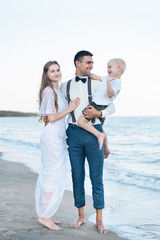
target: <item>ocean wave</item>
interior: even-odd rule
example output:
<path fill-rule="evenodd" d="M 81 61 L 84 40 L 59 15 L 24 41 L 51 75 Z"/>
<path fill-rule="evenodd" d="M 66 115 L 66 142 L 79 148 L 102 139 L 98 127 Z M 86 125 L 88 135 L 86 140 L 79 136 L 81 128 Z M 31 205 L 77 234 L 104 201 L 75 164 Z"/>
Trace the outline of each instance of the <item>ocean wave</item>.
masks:
<path fill-rule="evenodd" d="M 160 176 L 158 175 L 153 175 L 142 173 L 138 173 L 123 169 L 119 169 L 107 167 L 107 172 L 104 176 L 104 181 L 108 180 L 124 184 L 132 185 L 149 189 L 156 190 L 160 191 Z"/>
<path fill-rule="evenodd" d="M 27 147 L 25 148 L 30 147 L 37 149 L 40 149 L 40 145 L 39 141 L 38 143 L 33 142 L 25 141 L 18 139 L 12 139 L 4 138 L 0 138 L 0 142 L 4 143 L 8 145 L 11 145 L 14 146 L 12 145 Z"/>
<path fill-rule="evenodd" d="M 160 239 L 160 236 L 159 225 L 153 224 L 148 224 L 140 225 L 132 224 L 130 225 L 125 225 L 113 226 L 109 226 L 111 230 L 117 232 L 118 235 L 122 237 L 126 237 L 127 239 L 134 240 L 136 239 L 137 240 L 151 239 L 158 240 Z"/>

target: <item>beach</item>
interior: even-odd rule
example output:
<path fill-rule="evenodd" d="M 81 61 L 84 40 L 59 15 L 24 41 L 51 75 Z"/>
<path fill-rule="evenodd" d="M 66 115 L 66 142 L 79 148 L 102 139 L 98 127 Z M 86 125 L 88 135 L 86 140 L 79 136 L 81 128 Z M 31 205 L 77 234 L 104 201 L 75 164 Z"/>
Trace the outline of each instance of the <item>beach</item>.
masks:
<path fill-rule="evenodd" d="M 67 162 L 67 167 L 66 190 L 62 204 L 57 213 L 57 219 L 62 221 L 62 226 L 63 230 L 60 232 L 52 232 L 37 223 L 34 205 L 34 190 L 39 169 L 41 156 L 40 145 L 40 137 L 44 127 L 38 121 L 38 117 L 21 117 L 0 117 L 0 160 L 0 171 L 1 188 L 0 195 L 1 204 L 0 213 L 0 239 L 43 239 L 51 237 L 53 239 L 74 239 L 84 235 L 88 239 L 97 239 L 101 238 L 110 239 L 117 239 L 117 235 L 132 240 L 159 240 L 160 238 L 160 206 L 160 153 L 159 149 L 160 135 L 160 117 L 112 117 L 108 119 L 105 128 L 108 135 L 108 139 L 111 152 L 110 157 L 104 160 L 104 171 L 103 176 L 105 199 L 105 207 L 103 211 L 103 217 L 104 225 L 110 229 L 109 233 L 103 236 L 98 234 L 94 226 L 95 220 L 95 212 L 92 206 L 92 191 L 89 176 L 89 170 L 86 158 L 85 165 L 86 172 L 85 181 L 85 191 L 87 196 L 86 217 L 87 223 L 79 229 L 70 229 L 69 224 L 77 218 L 77 211 L 73 205 L 71 172 L 69 158 Z"/>
<path fill-rule="evenodd" d="M 73 205 L 73 201 L 72 192 L 66 190 L 61 204 L 57 212 L 54 217 L 57 219 L 62 221 L 62 226 L 63 230 L 59 231 L 54 231 L 50 230 L 43 226 L 37 223 L 36 219 L 36 215 L 34 205 L 34 191 L 37 178 L 37 174 L 33 173 L 26 167 L 20 163 L 16 163 L 0 160 L 0 171 L 1 173 L 0 178 L 1 186 L 0 197 L 1 201 L 0 218 L 0 240 L 29 240 L 36 239 L 43 240 L 47 239 L 66 240 L 77 240 L 81 239 L 92 240 L 102 239 L 111 240 L 125 240 L 125 238 L 118 237 L 116 233 L 110 231 L 106 234 L 99 234 L 96 228 L 93 223 L 87 220 L 89 216 L 95 212 L 92 206 L 92 201 L 91 197 L 87 196 L 86 199 L 86 222 L 80 229 L 76 229 L 70 228 L 69 224 L 77 218 L 77 209 Z"/>

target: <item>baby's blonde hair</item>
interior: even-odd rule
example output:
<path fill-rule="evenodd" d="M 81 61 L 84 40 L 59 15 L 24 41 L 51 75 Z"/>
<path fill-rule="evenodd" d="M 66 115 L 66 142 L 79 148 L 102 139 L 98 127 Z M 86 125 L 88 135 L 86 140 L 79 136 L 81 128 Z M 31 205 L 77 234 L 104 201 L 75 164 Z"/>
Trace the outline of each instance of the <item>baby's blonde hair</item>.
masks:
<path fill-rule="evenodd" d="M 120 58 L 113 58 L 115 59 L 111 59 L 108 61 L 108 65 L 110 62 L 115 62 L 119 65 L 121 66 L 121 74 L 123 74 L 126 69 L 126 64 L 124 60 Z"/>

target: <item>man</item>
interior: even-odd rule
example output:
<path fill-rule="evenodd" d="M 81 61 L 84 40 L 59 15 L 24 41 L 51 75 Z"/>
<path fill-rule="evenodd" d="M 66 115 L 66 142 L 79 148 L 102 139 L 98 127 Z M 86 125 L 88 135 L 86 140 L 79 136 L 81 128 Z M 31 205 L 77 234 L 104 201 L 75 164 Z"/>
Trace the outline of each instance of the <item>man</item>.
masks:
<path fill-rule="evenodd" d="M 91 99 L 91 96 L 97 88 L 99 83 L 98 81 L 90 80 L 88 76 L 89 76 L 92 69 L 93 65 L 92 53 L 85 51 L 80 51 L 75 55 L 74 62 L 76 68 L 75 77 L 71 81 L 62 83 L 60 89 L 68 100 L 78 97 L 80 98 L 80 104 L 78 108 L 73 112 L 69 115 L 68 120 L 67 136 L 68 136 L 67 142 L 69 147 L 69 153 L 71 165 L 73 186 L 74 201 L 74 205 L 78 208 L 78 213 L 79 217 L 76 221 L 71 224 L 71 227 L 78 228 L 85 223 L 85 212 L 84 214 L 85 198 L 84 182 L 85 178 L 85 159 L 86 157 L 89 165 L 90 176 L 92 187 L 93 205 L 96 210 L 96 224 L 97 228 L 100 233 L 107 233 L 108 231 L 104 226 L 102 220 L 102 210 L 104 207 L 104 199 L 103 176 L 104 146 L 100 152 L 99 145 L 96 137 L 90 133 L 83 129 L 77 126 L 77 121 L 81 114 L 82 114 L 82 110 L 86 107 Z M 114 112 L 114 105 L 110 104 L 112 105 L 102 111 L 98 111 L 93 107 L 87 108 L 86 113 L 86 118 L 95 118 L 95 121 L 91 123 L 98 130 L 102 132 L 102 127 L 98 117 L 102 116 L 106 117 Z"/>

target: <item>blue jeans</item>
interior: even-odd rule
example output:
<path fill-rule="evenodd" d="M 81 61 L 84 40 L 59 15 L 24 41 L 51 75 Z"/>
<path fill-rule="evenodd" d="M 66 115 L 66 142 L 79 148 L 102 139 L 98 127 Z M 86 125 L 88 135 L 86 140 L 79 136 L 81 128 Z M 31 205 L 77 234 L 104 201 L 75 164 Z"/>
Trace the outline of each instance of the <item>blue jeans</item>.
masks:
<path fill-rule="evenodd" d="M 78 208 L 85 206 L 85 191 L 84 187 L 85 175 L 85 158 L 86 156 L 89 166 L 89 171 L 92 187 L 93 205 L 95 209 L 100 209 L 104 208 L 104 197 L 103 178 L 103 174 L 104 152 L 104 146 L 100 152 L 97 138 L 92 134 L 85 130 L 77 126 L 78 125 L 69 124 L 67 131 L 67 137 L 68 135 L 67 143 L 69 146 L 69 153 L 72 173 L 73 191 L 75 206 Z M 101 123 L 94 126 L 98 130 L 102 132 Z"/>

